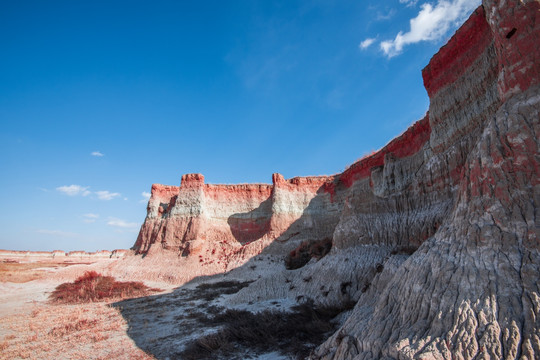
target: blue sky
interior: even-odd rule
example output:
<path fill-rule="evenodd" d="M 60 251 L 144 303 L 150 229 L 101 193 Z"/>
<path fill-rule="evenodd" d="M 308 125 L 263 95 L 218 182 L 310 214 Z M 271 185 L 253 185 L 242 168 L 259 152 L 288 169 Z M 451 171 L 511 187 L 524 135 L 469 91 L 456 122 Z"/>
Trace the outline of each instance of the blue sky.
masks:
<path fill-rule="evenodd" d="M 178 186 L 182 173 L 203 172 L 207 183 L 270 183 L 273 171 L 289 177 L 337 173 L 366 153 L 379 148 L 426 114 L 428 99 L 422 83 L 421 70 L 481 1 L 477 0 L 419 1 L 405 0 L 355 1 L 197 1 L 0 1 L 0 200 L 0 248 L 24 250 L 88 250 L 130 248 L 146 215 L 146 196 L 153 182 Z"/>

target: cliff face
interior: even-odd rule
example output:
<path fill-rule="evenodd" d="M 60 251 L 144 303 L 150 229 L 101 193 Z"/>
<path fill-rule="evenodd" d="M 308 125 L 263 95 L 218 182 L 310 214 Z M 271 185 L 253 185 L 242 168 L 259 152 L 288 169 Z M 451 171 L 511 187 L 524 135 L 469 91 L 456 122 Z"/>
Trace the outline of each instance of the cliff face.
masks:
<path fill-rule="evenodd" d="M 308 177 L 286 180 L 279 174 L 273 174 L 273 185 L 262 184 L 214 185 L 205 184 L 203 174 L 188 174 L 183 176 L 180 187 L 153 184 L 148 207 L 148 214 L 134 247 L 138 253 L 157 253 L 167 249 L 177 252 L 186 257 L 203 254 L 210 250 L 215 257 L 220 257 L 225 261 L 249 248 L 251 254 L 259 252 L 273 240 L 286 241 L 299 232 L 307 233 L 312 228 L 317 229 L 313 233 L 316 237 L 331 236 L 338 219 L 341 203 L 334 201 L 334 196 L 325 190 L 324 185 L 333 179 L 332 177 Z M 327 214 L 332 211 L 336 214 L 331 220 Z"/>
<path fill-rule="evenodd" d="M 341 221 L 335 235 L 342 233 L 349 243 L 351 238 L 366 239 L 374 246 L 384 241 L 400 241 L 428 217 L 438 214 L 437 227 L 410 257 L 393 254 L 368 254 L 383 266 L 362 280 L 372 285 L 359 296 L 355 309 L 342 328 L 316 351 L 312 358 L 336 359 L 537 359 L 540 355 L 540 281 L 539 209 L 540 203 L 540 167 L 539 146 L 540 124 L 539 49 L 531 44 L 540 38 L 540 5 L 538 1 L 484 1 L 483 7 L 479 8 L 422 72 L 430 99 L 429 117 L 431 128 L 430 142 L 424 149 L 424 157 L 408 190 L 412 192 L 393 193 L 388 199 L 401 199 L 409 205 L 394 207 L 379 198 L 375 201 L 387 208 L 382 219 L 365 211 L 365 200 L 358 197 L 348 225 Z M 382 226 L 370 226 L 375 221 L 392 229 L 386 232 Z M 418 221 L 413 218 L 417 210 L 421 214 Z"/>
<path fill-rule="evenodd" d="M 540 1 L 485 0 L 421 73 L 430 99 L 429 113 L 381 150 L 361 160 L 342 173 L 332 176 L 285 179 L 274 173 L 272 185 L 206 185 L 201 174 L 184 175 L 180 188 L 154 184 L 146 218 L 134 248 L 140 253 L 175 252 L 189 258 L 219 258 L 225 269 L 236 267 L 263 251 L 284 256 L 301 243 L 331 238 L 332 250 L 328 255 L 296 270 L 281 269 L 254 282 L 237 295 L 235 302 L 277 298 L 310 299 L 319 304 L 338 306 L 352 302 L 357 304 L 343 327 L 311 356 L 318 359 L 534 359 L 540 357 L 540 216 L 540 154 L 539 149 L 540 127 Z"/>

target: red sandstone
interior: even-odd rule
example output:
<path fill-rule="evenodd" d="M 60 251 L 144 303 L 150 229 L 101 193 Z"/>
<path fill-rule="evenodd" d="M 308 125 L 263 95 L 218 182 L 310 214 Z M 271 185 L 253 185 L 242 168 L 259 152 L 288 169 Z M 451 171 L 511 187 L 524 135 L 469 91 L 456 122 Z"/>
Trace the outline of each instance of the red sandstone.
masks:
<path fill-rule="evenodd" d="M 449 41 L 431 60 L 428 66 L 423 69 L 422 74 L 424 80 L 424 84 L 429 96 L 432 97 L 443 87 L 454 83 L 481 54 L 492 40 L 491 32 L 485 17 L 485 13 L 483 7 L 479 7 L 470 17 Z"/>
<path fill-rule="evenodd" d="M 385 156 L 389 155 L 399 159 L 412 155 L 419 151 L 429 139 L 430 131 L 429 117 L 427 114 L 425 118 L 415 123 L 402 134 L 393 140 L 387 145 L 378 151 L 360 160 L 352 165 L 339 176 L 339 180 L 349 188 L 355 181 L 363 178 L 370 177 L 372 168 L 383 166 Z M 327 189 L 332 189 L 332 186 L 327 186 Z"/>

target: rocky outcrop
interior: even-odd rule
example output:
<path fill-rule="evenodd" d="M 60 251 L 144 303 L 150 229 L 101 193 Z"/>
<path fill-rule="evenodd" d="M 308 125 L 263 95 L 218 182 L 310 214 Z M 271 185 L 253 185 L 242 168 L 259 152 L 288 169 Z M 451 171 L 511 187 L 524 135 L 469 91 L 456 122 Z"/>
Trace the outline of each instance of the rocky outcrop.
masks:
<path fill-rule="evenodd" d="M 432 130 L 427 166 L 416 180 L 431 179 L 433 174 L 441 173 L 449 204 L 441 213 L 439 228 L 424 241 L 417 251 L 397 267 L 385 265 L 396 261 L 391 255 L 380 263 L 385 269 L 371 278 L 372 289 L 360 295 L 356 307 L 344 326 L 313 354 L 312 358 L 339 359 L 535 359 L 540 356 L 540 282 L 539 226 L 540 186 L 539 136 L 540 132 L 540 88 L 538 84 L 539 51 L 530 47 L 530 42 L 539 39 L 539 2 L 497 2 L 486 1 L 452 39 L 432 60 L 423 73 L 431 102 L 429 111 Z M 528 49 L 524 57 L 515 57 L 518 48 Z M 520 38 L 507 27 L 520 27 Z M 403 220 L 403 215 L 393 210 L 391 214 Z M 394 238 L 389 234 L 384 234 L 385 239 Z"/>
<path fill-rule="evenodd" d="M 4 250 L 0 250 L 0 258 L 48 258 L 60 260 L 77 258 L 82 259 L 98 259 L 119 258 L 133 253 L 130 250 L 118 249 L 113 251 L 103 250 L 94 252 L 76 251 L 71 251 L 67 253 L 61 250 L 55 250 L 51 252 L 41 251 L 26 251 Z"/>
<path fill-rule="evenodd" d="M 182 255 L 198 275 L 218 272 L 214 262 L 219 262 L 224 271 L 245 265 L 253 269 L 267 255 L 282 257 L 331 239 L 331 251 L 325 256 L 312 258 L 303 266 L 289 270 L 281 263 L 228 300 L 233 303 L 285 298 L 333 306 L 356 304 L 343 326 L 310 356 L 315 359 L 534 359 L 540 357 L 540 242 L 540 151 L 540 49 L 536 44 L 540 36 L 540 1 L 485 1 L 421 72 L 431 102 L 427 115 L 381 150 L 356 162 L 341 174 L 321 177 L 300 177 L 287 180 L 275 173 L 271 185 L 208 185 L 201 174 L 184 175 L 180 187 L 153 185 L 146 218 L 134 248 L 137 252 L 151 255 L 163 253 Z"/>
<path fill-rule="evenodd" d="M 204 176 L 200 174 L 188 174 L 183 176 L 180 187 L 153 184 L 148 207 L 148 214 L 140 232 L 134 248 L 138 253 L 153 254 L 169 250 L 187 257 L 208 256 L 224 264 L 236 257 L 247 259 L 259 252 L 273 241 L 285 242 L 301 234 L 303 238 L 310 236 L 317 239 L 331 236 L 339 218 L 342 202 L 337 201 L 336 191 L 327 189 L 333 184 L 334 177 L 301 177 L 285 180 L 281 174 L 272 175 L 273 184 L 210 185 L 204 183 Z"/>

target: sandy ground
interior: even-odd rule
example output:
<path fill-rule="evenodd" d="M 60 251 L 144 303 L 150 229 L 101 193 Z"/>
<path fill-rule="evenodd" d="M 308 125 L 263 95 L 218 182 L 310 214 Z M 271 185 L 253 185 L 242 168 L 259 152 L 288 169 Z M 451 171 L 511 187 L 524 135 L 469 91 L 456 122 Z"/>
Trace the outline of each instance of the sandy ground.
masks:
<path fill-rule="evenodd" d="M 127 334 L 128 325 L 118 310 L 112 307 L 106 302 L 77 305 L 55 305 L 48 302 L 49 295 L 60 283 L 73 280 L 87 270 L 107 266 L 108 260 L 74 264 L 38 259 L 19 259 L 6 262 L 0 258 L 0 359 L 152 359 L 154 358 L 138 348 Z"/>
<path fill-rule="evenodd" d="M 229 310 L 247 310 L 253 313 L 268 310 L 290 312 L 296 302 L 286 299 L 233 305 L 228 299 L 261 275 L 249 268 L 239 269 L 230 273 L 199 277 L 181 286 L 157 281 L 144 281 L 149 287 L 162 289 L 150 295 L 138 298 L 73 305 L 54 304 L 49 301 L 49 295 L 60 283 L 71 282 L 88 270 L 95 270 L 106 275 L 114 276 L 121 263 L 110 260 L 97 260 L 92 263 L 60 263 L 43 259 L 35 261 L 18 259 L 18 263 L 0 258 L 0 359 L 186 359 L 183 350 L 195 340 L 217 332 L 224 324 L 212 323 L 212 318 Z M 279 349 L 255 350 L 234 344 L 234 351 L 225 355 L 210 355 L 205 358 L 218 359 L 289 359 L 294 357 L 279 354 Z M 257 269 L 269 275 L 278 269 L 274 260 L 264 264 L 260 263 Z M 117 279 L 128 280 L 127 274 L 117 274 Z M 187 359 L 200 359 L 192 356 Z"/>

